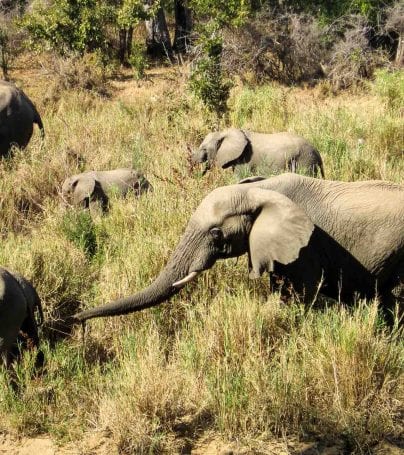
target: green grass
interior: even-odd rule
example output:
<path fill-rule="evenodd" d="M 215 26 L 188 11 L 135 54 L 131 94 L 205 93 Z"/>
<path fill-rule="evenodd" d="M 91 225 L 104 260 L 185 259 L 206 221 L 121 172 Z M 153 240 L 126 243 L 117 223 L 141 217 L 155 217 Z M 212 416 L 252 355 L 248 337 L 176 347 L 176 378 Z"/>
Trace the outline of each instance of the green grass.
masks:
<path fill-rule="evenodd" d="M 403 398 L 403 356 L 402 331 L 387 332 L 378 316 L 376 302 L 363 303 L 351 310 L 336 305 L 321 309 L 298 305 L 280 306 L 276 295 L 269 295 L 266 281 L 249 282 L 246 260 L 221 262 L 165 305 L 129 316 L 90 321 L 87 325 L 86 344 L 82 345 L 80 328 L 62 338 L 64 327 L 57 323 L 81 307 L 91 307 L 131 293 L 149 284 L 166 262 L 195 207 L 210 190 L 249 174 L 214 169 L 204 177 L 187 163 L 187 145 L 196 146 L 209 129 L 202 110 L 185 92 L 179 76 L 174 81 L 165 80 L 133 90 L 132 95 L 106 100 L 81 92 L 65 92 L 57 103 L 40 105 L 41 87 L 36 95 L 48 135 L 43 146 L 36 134 L 28 149 L 9 162 L 0 163 L 1 264 L 24 274 L 33 281 L 43 301 L 50 325 L 42 336 L 47 365 L 41 375 L 35 373 L 30 355 L 17 367 L 21 391 L 17 395 L 8 387 L 5 372 L 0 370 L 0 430 L 33 435 L 47 432 L 60 441 L 80 439 L 85 432 L 106 427 L 122 453 L 178 452 L 185 443 L 178 428 L 185 421 L 190 434 L 206 431 L 220 432 L 222 438 L 242 441 L 250 447 L 275 435 L 303 435 L 331 440 L 343 439 L 348 448 L 361 453 L 386 436 L 400 433 L 399 411 Z M 350 180 L 375 178 L 401 182 L 404 171 L 402 125 L 397 105 L 387 103 L 374 91 L 325 97 L 319 93 L 270 85 L 253 89 L 238 87 L 232 93 L 230 121 L 233 125 L 260 131 L 292 130 L 305 136 L 322 152 L 327 178 Z M 155 190 L 137 200 L 132 194 L 122 201 L 112 196 L 110 213 L 91 219 L 85 214 L 63 208 L 57 194 L 65 177 L 85 169 L 104 169 L 134 165 L 142 168 Z"/>

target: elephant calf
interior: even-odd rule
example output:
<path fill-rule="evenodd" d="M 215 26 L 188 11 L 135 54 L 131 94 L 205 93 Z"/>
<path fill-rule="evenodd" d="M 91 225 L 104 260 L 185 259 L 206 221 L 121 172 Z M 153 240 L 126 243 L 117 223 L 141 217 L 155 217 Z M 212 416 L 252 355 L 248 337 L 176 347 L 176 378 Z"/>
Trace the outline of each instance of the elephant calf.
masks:
<path fill-rule="evenodd" d="M 0 267 L 0 354 L 6 366 L 10 364 L 16 352 L 17 342 L 20 336 L 27 340 L 27 345 L 38 347 L 39 343 L 38 327 L 43 321 L 43 313 L 40 299 L 35 289 L 30 282 L 20 275 Z M 35 315 L 37 309 L 39 316 L 39 321 L 37 322 Z"/>
<path fill-rule="evenodd" d="M 36 123 L 41 131 L 41 135 L 44 136 L 44 127 L 40 116 L 34 105 L 24 92 L 13 84 L 6 81 L 0 80 L 0 157 L 8 155 L 12 146 L 16 145 L 24 149 L 30 141 L 33 131 L 33 124 Z"/>
<path fill-rule="evenodd" d="M 260 166 L 264 166 L 273 173 L 278 173 L 287 170 L 294 172 L 299 169 L 307 172 L 313 176 L 317 176 L 319 170 L 324 179 L 324 172 L 322 160 L 318 151 L 304 138 L 295 134 L 287 132 L 268 134 L 247 131 L 231 128 L 220 132 L 212 132 L 207 135 L 198 149 L 192 155 L 192 160 L 196 163 L 207 162 L 206 169 L 207 171 L 213 163 L 222 168 L 232 167 L 243 164 L 248 164 L 253 170 Z"/>
<path fill-rule="evenodd" d="M 147 191 L 152 191 L 152 186 L 140 171 L 128 168 L 123 168 L 106 171 L 91 171 L 75 175 L 66 179 L 62 186 L 62 197 L 64 200 L 85 208 L 89 208 L 91 204 L 100 202 L 103 212 L 107 211 L 109 202 L 108 192 L 114 188 L 118 191 L 120 195 L 124 196 L 131 190 L 138 196 Z"/>

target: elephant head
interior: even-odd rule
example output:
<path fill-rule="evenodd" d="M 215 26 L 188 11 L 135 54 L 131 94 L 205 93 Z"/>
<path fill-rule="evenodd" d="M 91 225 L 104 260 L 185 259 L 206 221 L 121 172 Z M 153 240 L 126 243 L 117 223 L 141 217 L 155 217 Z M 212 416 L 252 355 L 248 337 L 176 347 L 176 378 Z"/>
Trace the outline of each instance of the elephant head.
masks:
<path fill-rule="evenodd" d="M 294 261 L 299 255 L 300 250 L 308 244 L 314 225 L 305 212 L 285 196 L 276 192 L 244 184 L 218 188 L 209 194 L 202 202 L 193 214 L 183 235 L 164 269 L 149 287 L 129 297 L 98 307 L 84 311 L 76 315 L 77 321 L 83 321 L 91 318 L 124 314 L 154 306 L 168 299 L 203 271 L 212 267 L 217 260 L 239 256 L 248 252 L 250 267 L 250 277 L 258 277 L 265 271 L 272 271 L 274 260 L 284 265 Z"/>
<path fill-rule="evenodd" d="M 239 129 L 232 128 L 224 131 L 209 133 L 205 138 L 199 148 L 192 155 L 192 160 L 196 163 L 200 163 L 207 162 L 207 170 L 214 161 L 219 167 L 226 168 L 230 166 L 236 161 L 240 159 L 249 144 L 249 141 L 245 133 Z"/>
<path fill-rule="evenodd" d="M 97 179 L 96 176 L 91 173 L 84 173 L 67 178 L 62 185 L 62 197 L 65 202 L 72 202 L 73 205 L 82 206 L 85 208 L 89 208 L 90 202 L 97 199 L 101 201 L 103 210 L 106 210 L 108 205 L 108 199 L 100 183 Z"/>

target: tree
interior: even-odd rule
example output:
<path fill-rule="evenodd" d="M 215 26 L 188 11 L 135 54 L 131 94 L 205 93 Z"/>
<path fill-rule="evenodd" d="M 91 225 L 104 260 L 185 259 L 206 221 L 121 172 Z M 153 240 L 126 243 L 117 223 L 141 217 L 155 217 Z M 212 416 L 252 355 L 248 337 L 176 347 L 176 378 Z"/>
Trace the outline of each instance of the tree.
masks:
<path fill-rule="evenodd" d="M 94 0 L 56 0 L 49 4 L 39 2 L 35 3 L 31 11 L 22 18 L 21 24 L 29 33 L 33 47 L 44 46 L 53 49 L 62 55 L 73 51 L 80 54 L 97 50 L 105 51 L 107 46 L 106 27 L 113 19 L 113 10 L 106 2 Z"/>
<path fill-rule="evenodd" d="M 132 50 L 132 44 L 134 27 L 142 20 L 148 19 L 148 14 L 144 6 L 144 2 L 141 0 L 123 0 L 118 7 L 116 22 L 118 26 L 119 42 L 118 57 L 121 64 L 125 64 L 130 59 Z"/>
<path fill-rule="evenodd" d="M 173 48 L 178 52 L 186 52 L 190 44 L 190 37 L 193 25 L 191 8 L 190 10 L 187 0 L 174 0 L 175 29 L 174 43 Z"/>
<path fill-rule="evenodd" d="M 386 21 L 384 27 L 385 31 L 392 36 L 393 39 L 396 43 L 395 57 L 395 61 L 396 65 L 400 67 L 404 65 L 404 4 L 400 2 L 397 2 L 386 10 Z"/>
<path fill-rule="evenodd" d="M 164 11 L 159 2 L 155 0 L 146 0 L 145 9 L 149 14 L 149 18 L 145 22 L 147 35 L 146 39 L 147 53 L 154 57 L 159 57 L 166 56 L 170 58 L 172 54 L 172 46 Z M 155 13 L 149 13 L 155 9 Z"/>

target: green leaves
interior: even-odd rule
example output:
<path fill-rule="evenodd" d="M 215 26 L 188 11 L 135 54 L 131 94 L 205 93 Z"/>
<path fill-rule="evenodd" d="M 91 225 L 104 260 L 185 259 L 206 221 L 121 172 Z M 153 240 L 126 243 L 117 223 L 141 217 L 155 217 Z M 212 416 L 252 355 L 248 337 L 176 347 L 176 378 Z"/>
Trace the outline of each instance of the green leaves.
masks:
<path fill-rule="evenodd" d="M 197 15 L 213 18 L 220 26 L 227 25 L 239 26 L 243 24 L 251 11 L 251 2 L 247 0 L 190 0 L 190 7 L 194 10 Z"/>
<path fill-rule="evenodd" d="M 231 81 L 223 77 L 221 65 L 222 45 L 222 38 L 215 26 L 206 27 L 205 32 L 199 39 L 201 54 L 197 59 L 190 77 L 189 86 L 190 90 L 200 99 L 208 110 L 220 117 L 227 111 L 227 102 L 232 85 Z"/>
<path fill-rule="evenodd" d="M 113 17 L 113 11 L 107 3 L 94 0 L 56 0 L 49 6 L 40 3 L 33 7 L 32 12 L 26 14 L 20 22 L 21 26 L 29 32 L 30 36 L 31 46 L 35 48 L 42 47 L 54 49 L 62 55 L 72 51 L 80 53 L 106 48 L 106 37 L 105 28 L 111 21 Z"/>
<path fill-rule="evenodd" d="M 116 12 L 116 22 L 119 28 L 127 28 L 139 22 L 148 18 L 149 14 L 144 7 L 144 1 L 140 0 L 123 0 L 121 5 L 118 8 Z"/>

